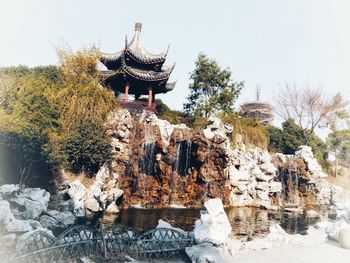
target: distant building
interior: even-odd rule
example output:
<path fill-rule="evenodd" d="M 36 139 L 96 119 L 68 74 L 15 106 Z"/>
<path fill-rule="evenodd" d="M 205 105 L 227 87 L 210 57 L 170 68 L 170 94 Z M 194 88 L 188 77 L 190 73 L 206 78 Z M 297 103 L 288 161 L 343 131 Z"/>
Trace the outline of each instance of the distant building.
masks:
<path fill-rule="evenodd" d="M 150 108 L 154 107 L 155 94 L 162 93 L 166 93 L 170 91 L 175 87 L 175 83 L 168 83 L 168 80 L 175 65 L 169 66 L 164 66 L 168 50 L 159 54 L 153 54 L 147 51 L 142 45 L 140 39 L 142 24 L 140 23 L 136 23 L 134 36 L 130 42 L 125 39 L 125 48 L 118 52 L 110 54 L 105 53 L 101 53 L 100 61 L 106 66 L 108 70 L 100 71 L 103 84 L 120 93 L 124 93 L 124 104 L 128 104 L 128 95 L 131 94 L 135 95 L 135 100 L 138 100 L 141 95 L 148 95 L 148 102 L 147 106 Z"/>
<path fill-rule="evenodd" d="M 243 116 L 247 118 L 255 118 L 259 119 L 262 123 L 266 125 L 271 123 L 273 120 L 273 108 L 270 103 L 260 101 L 260 88 L 258 87 L 256 91 L 256 101 L 247 102 L 242 105 L 241 107 L 244 112 Z"/>

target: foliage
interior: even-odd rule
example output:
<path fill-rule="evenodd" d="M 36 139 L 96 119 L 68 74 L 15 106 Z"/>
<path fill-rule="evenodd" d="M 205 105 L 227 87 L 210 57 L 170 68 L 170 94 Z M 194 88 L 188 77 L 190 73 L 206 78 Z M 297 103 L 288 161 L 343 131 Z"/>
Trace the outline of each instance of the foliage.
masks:
<path fill-rule="evenodd" d="M 10 67 L 6 67 L 0 68 L 0 78 L 5 76 L 13 78 L 13 77 L 18 78 L 30 75 L 34 77 L 43 77 L 53 82 L 58 83 L 60 82 L 60 74 L 58 70 L 57 66 L 53 65 L 43 66 L 39 66 L 31 68 L 21 65 L 22 66 L 14 67 L 15 66 Z"/>
<path fill-rule="evenodd" d="M 213 59 L 209 59 L 206 55 L 201 53 L 195 62 L 195 68 L 190 77 L 191 82 L 189 86 L 190 94 L 187 99 L 188 100 L 184 105 L 185 113 L 190 116 L 194 116 L 195 118 L 204 117 L 206 118 L 212 115 L 215 115 L 223 113 L 228 113 L 233 111 L 234 103 L 244 85 L 244 82 L 234 82 L 231 78 L 231 72 L 228 68 L 224 69 L 221 69 L 217 62 Z"/>
<path fill-rule="evenodd" d="M 104 88 L 100 84 L 100 80 L 96 65 L 99 54 L 98 50 L 94 46 L 86 49 L 80 50 L 75 53 L 68 49 L 58 49 L 59 63 L 59 71 L 61 75 L 62 87 L 56 95 L 54 101 L 58 106 L 60 114 L 59 125 L 57 129 L 51 133 L 50 137 L 51 141 L 51 154 L 53 159 L 60 159 L 64 167 L 67 166 L 75 172 L 95 172 L 96 168 L 101 164 L 101 160 L 109 161 L 111 154 L 109 144 L 100 137 L 106 134 L 103 124 L 109 112 L 117 107 L 118 104 L 113 92 Z M 91 125 L 95 131 L 88 129 L 87 125 Z M 68 142 L 72 144 L 72 149 L 67 144 Z M 85 135 L 87 141 L 83 141 Z M 92 138 L 97 140 L 92 142 Z M 72 156 L 73 153 L 78 156 Z"/>
<path fill-rule="evenodd" d="M 0 128 L 0 142 L 2 154 L 2 177 L 7 179 L 8 182 L 18 182 L 19 176 L 25 172 L 27 177 L 32 179 L 39 176 L 49 176 L 52 170 L 54 160 L 50 160 L 46 151 L 46 146 L 49 140 L 49 130 L 57 127 L 58 111 L 56 105 L 51 103 L 50 98 L 52 92 L 56 90 L 56 85 L 44 77 L 37 77 L 32 74 L 28 74 L 21 77 L 13 77 L 7 76 L 5 80 L 0 83 L 0 87 L 3 101 L 0 111 L 0 123 L 4 123 Z"/>
<path fill-rule="evenodd" d="M 243 118 L 236 113 L 231 113 L 221 116 L 223 122 L 233 125 L 232 141 L 234 145 L 234 147 L 237 142 L 237 135 L 242 135 L 243 143 L 248 146 L 253 146 L 263 148 L 267 148 L 269 142 L 268 133 L 266 127 L 262 124 L 257 119 Z"/>
<path fill-rule="evenodd" d="M 103 122 L 109 112 L 118 106 L 118 104 L 113 92 L 104 88 L 100 84 L 100 80 L 97 68 L 97 60 L 99 56 L 99 51 L 94 47 L 81 50 L 75 53 L 68 49 L 58 49 L 59 61 L 59 69 L 61 76 L 63 87 L 57 94 L 56 99 L 56 103 L 59 104 L 60 108 L 62 126 L 63 130 L 69 129 L 69 124 L 88 119 L 98 122 Z"/>
<path fill-rule="evenodd" d="M 286 154 L 294 154 L 298 149 L 300 145 L 305 145 L 303 135 L 303 131 L 301 127 L 295 123 L 294 119 L 289 119 L 282 123 L 282 128 L 280 129 L 276 127 L 271 125 L 267 127 L 268 134 L 269 138 L 269 144 L 268 149 L 272 152 L 280 152 Z M 310 138 L 308 141 L 307 145 L 311 147 L 313 151 L 315 156 L 319 162 L 323 167 L 328 169 L 329 163 L 325 161 L 324 155 L 327 149 L 326 144 L 318 137 L 314 134 L 311 134 Z"/>
<path fill-rule="evenodd" d="M 54 66 L 29 68 L 24 66 L 0 68 L 0 140 L 2 164 L 6 164 L 14 178 L 18 178 L 18 174 L 25 170 L 32 177 L 50 175 L 53 171 L 67 166 L 76 172 L 95 172 L 97 167 L 104 161 L 109 162 L 111 155 L 110 143 L 106 138 L 103 124 L 108 113 L 118 106 L 114 93 L 102 87 L 96 67 L 96 61 L 99 55 L 98 50 L 94 47 L 75 52 L 62 49 L 58 50 L 60 62 L 58 67 Z M 78 155 L 73 157 L 73 153 Z"/>
<path fill-rule="evenodd" d="M 350 129 L 341 129 L 339 130 L 333 130 L 328 136 L 326 140 L 327 145 L 336 152 L 336 156 L 339 160 L 340 165 L 350 168 Z"/>
<path fill-rule="evenodd" d="M 320 89 L 313 89 L 309 87 L 298 88 L 296 85 L 292 85 L 286 84 L 285 88 L 281 89 L 276 101 L 275 112 L 285 121 L 292 119 L 300 126 L 301 135 L 303 140 L 303 144 L 307 145 L 317 127 L 325 127 L 329 125 L 329 123 L 336 119 L 340 112 L 345 112 L 347 104 L 339 93 L 331 98 L 329 98 L 322 93 Z"/>
<path fill-rule="evenodd" d="M 64 140 L 62 144 L 62 148 L 65 155 L 65 167 L 75 173 L 83 171 L 90 176 L 98 171 L 99 168 L 102 164 L 111 160 L 111 150 L 110 142 L 102 125 L 88 121 L 84 121 L 75 125 L 71 128 L 70 133 Z"/>
<path fill-rule="evenodd" d="M 183 123 L 183 113 L 179 111 L 173 110 L 170 110 L 163 112 L 163 114 L 158 117 L 165 120 L 166 120 L 170 123 L 175 125 L 179 125 L 179 124 Z"/>

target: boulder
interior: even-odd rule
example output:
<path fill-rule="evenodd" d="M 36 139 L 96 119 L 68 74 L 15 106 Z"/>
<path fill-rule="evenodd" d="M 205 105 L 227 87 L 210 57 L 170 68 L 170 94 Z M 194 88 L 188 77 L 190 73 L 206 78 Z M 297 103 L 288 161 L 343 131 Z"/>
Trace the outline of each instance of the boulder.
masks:
<path fill-rule="evenodd" d="M 204 205 L 207 211 L 201 211 L 201 218 L 195 222 L 194 235 L 195 239 L 199 242 L 207 242 L 212 243 L 218 245 L 224 243 L 226 239 L 230 236 L 232 229 L 227 216 L 224 210 L 223 205 L 221 199 L 211 199 L 206 201 Z"/>
<path fill-rule="evenodd" d="M 269 190 L 267 190 L 271 193 L 283 192 L 282 191 L 282 183 L 280 182 L 270 182 L 269 185 Z"/>
<path fill-rule="evenodd" d="M 0 229 L 3 227 L 5 231 L 18 233 L 19 232 L 27 232 L 36 229 L 42 228 L 42 225 L 37 221 L 31 219 L 27 220 L 21 220 L 16 218 L 12 212 L 10 208 L 10 204 L 8 201 L 2 200 L 0 202 Z"/>
<path fill-rule="evenodd" d="M 47 210 L 48 204 L 50 197 L 50 193 L 43 189 L 37 188 L 25 188 L 25 189 L 16 193 L 15 197 L 9 199 L 9 201 L 12 205 L 14 207 L 13 211 L 16 216 L 26 219 L 37 219 L 42 212 Z"/>
<path fill-rule="evenodd" d="M 76 180 L 72 182 L 63 182 L 66 187 L 65 191 L 70 197 L 73 200 L 74 204 L 74 215 L 78 217 L 80 217 L 85 216 L 84 197 L 86 192 L 86 188 L 85 187 L 79 180 Z"/>
<path fill-rule="evenodd" d="M 264 163 L 260 165 L 260 169 L 265 173 L 269 175 L 275 175 L 275 174 L 277 170 L 277 168 L 271 163 Z"/>
<path fill-rule="evenodd" d="M 39 220 L 43 227 L 51 229 L 62 228 L 66 228 L 69 226 L 74 224 L 76 219 L 74 215 L 71 212 L 67 211 L 61 212 L 54 210 L 47 210 L 44 215 L 41 216 Z"/>
<path fill-rule="evenodd" d="M 319 213 L 314 210 L 310 210 L 306 211 L 306 217 L 313 218 L 318 218 L 320 216 Z"/>
<path fill-rule="evenodd" d="M 332 224 L 329 225 L 326 229 L 326 233 L 327 233 L 329 238 L 333 239 L 338 241 L 339 233 L 342 230 L 350 230 L 350 225 L 344 220 L 342 219 L 337 221 Z"/>
<path fill-rule="evenodd" d="M 227 253 L 224 248 L 225 247 L 216 247 L 209 243 L 202 243 L 204 244 L 199 244 L 191 247 L 187 247 L 186 249 L 186 253 L 189 257 L 193 263 L 229 263 L 234 262 L 234 259 L 229 255 Z"/>
<path fill-rule="evenodd" d="M 0 188 L 0 197 L 2 197 L 13 193 L 14 192 L 19 191 L 19 187 L 18 185 L 10 184 L 4 184 L 6 185 L 1 185 Z"/>
<path fill-rule="evenodd" d="M 119 209 L 115 202 L 111 202 L 113 203 L 110 203 L 106 209 L 106 211 L 105 212 L 110 214 L 114 214 L 119 213 Z"/>
<path fill-rule="evenodd" d="M 182 229 L 180 228 L 173 227 L 172 225 L 165 221 L 161 219 L 158 220 L 158 226 L 157 224 L 156 228 L 167 228 L 175 230 L 186 236 L 188 235 L 188 233 Z"/>

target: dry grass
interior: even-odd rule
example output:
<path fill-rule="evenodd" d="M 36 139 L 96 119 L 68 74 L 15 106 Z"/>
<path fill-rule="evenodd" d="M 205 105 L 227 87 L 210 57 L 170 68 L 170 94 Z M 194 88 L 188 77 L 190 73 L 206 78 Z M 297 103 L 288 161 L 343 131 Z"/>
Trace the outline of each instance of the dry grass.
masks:
<path fill-rule="evenodd" d="M 76 174 L 66 171 L 62 171 L 60 175 L 60 181 L 67 181 L 72 182 L 76 180 L 78 180 L 87 188 L 91 186 L 95 180 L 94 176 L 93 178 L 92 176 L 91 178 L 87 176 L 83 173 Z"/>
<path fill-rule="evenodd" d="M 336 177 L 332 176 L 328 176 L 328 180 L 329 182 L 342 187 L 348 190 L 350 190 L 350 171 L 348 168 L 343 174 L 339 175 Z"/>

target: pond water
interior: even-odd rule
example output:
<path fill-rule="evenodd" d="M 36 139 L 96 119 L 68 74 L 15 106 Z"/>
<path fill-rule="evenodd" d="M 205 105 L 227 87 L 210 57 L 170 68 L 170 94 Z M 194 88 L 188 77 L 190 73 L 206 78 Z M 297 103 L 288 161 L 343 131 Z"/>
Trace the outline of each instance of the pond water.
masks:
<path fill-rule="evenodd" d="M 317 218 L 309 218 L 304 214 L 295 214 L 284 212 L 273 212 L 256 208 L 245 207 L 243 208 L 225 208 L 226 213 L 232 226 L 232 231 L 234 235 L 242 239 L 252 238 L 258 236 L 263 236 L 267 234 L 271 223 L 274 222 L 280 224 L 285 231 L 292 234 L 306 234 L 308 227 L 317 223 L 321 219 Z M 82 219 L 78 223 L 86 224 L 92 226 L 97 227 L 102 223 L 105 229 L 109 229 L 116 225 L 121 225 L 133 228 L 136 231 L 142 232 L 152 229 L 156 227 L 159 219 L 166 221 L 175 227 L 179 227 L 187 231 L 192 231 L 196 220 L 200 217 L 200 209 L 176 209 L 172 208 L 154 209 L 141 209 L 132 208 L 121 210 L 120 214 L 112 215 L 108 215 L 96 214 L 93 216 Z M 321 215 L 326 216 L 328 210 L 322 209 L 317 210 Z"/>

